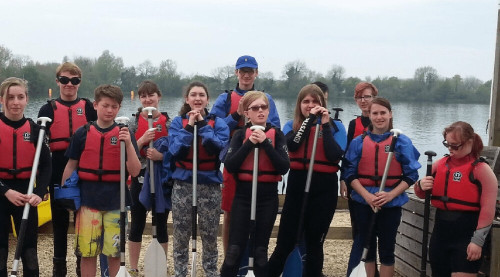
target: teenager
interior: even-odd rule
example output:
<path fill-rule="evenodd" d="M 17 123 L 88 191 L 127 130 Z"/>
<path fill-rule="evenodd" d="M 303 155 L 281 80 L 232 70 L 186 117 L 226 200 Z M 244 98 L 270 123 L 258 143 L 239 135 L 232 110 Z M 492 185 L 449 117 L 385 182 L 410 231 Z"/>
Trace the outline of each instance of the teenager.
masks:
<path fill-rule="evenodd" d="M 352 187 L 353 211 L 355 215 L 355 221 L 358 231 L 353 243 L 349 264 L 358 265 L 361 259 L 362 251 L 368 240 L 369 250 L 365 262 L 365 268 L 367 276 L 371 277 L 375 276 L 377 251 L 380 259 L 380 276 L 385 277 L 393 276 L 395 259 L 394 253 L 397 230 L 401 221 L 402 207 L 409 200 L 405 190 L 418 179 L 418 170 L 421 166 L 418 161 L 420 155 L 407 136 L 400 134 L 395 145 L 393 158 L 390 162 L 387 180 L 384 191 L 378 192 L 388 156 L 388 151 L 394 136 L 390 131 L 393 127 L 392 123 L 393 119 L 391 106 L 388 100 L 381 98 L 374 98 L 369 109 L 369 115 L 371 123 L 365 135 L 359 136 L 352 140 L 345 156 L 345 182 Z M 375 226 L 372 233 L 369 233 L 371 220 L 376 215 Z M 375 213 L 375 209 L 379 210 Z"/>
<path fill-rule="evenodd" d="M 67 274 L 66 259 L 67 253 L 67 238 L 69 223 L 69 211 L 55 200 L 54 195 L 54 187 L 59 187 L 64 169 L 68 160 L 64 155 L 72 136 L 78 128 L 89 122 L 97 120 L 97 114 L 92 104 L 88 99 L 79 97 L 78 92 L 82 77 L 82 72 L 78 66 L 71 62 L 65 62 L 56 68 L 56 83 L 59 89 L 59 97 L 55 99 L 50 100 L 39 109 L 38 117 L 47 117 L 51 118 L 52 122 L 47 122 L 47 133 L 49 137 L 49 144 L 52 155 L 52 176 L 49 188 L 51 200 L 51 208 L 54 244 L 53 245 L 53 266 L 52 277 L 65 277 Z M 79 263 L 80 257 L 77 256 L 77 275 L 80 276 L 79 267 Z"/>
<path fill-rule="evenodd" d="M 225 92 L 218 96 L 210 113 L 225 120 L 230 130 L 231 136 L 237 129 L 241 129 L 245 123 L 244 111 L 241 105 L 241 98 L 249 91 L 254 90 L 254 84 L 258 74 L 258 64 L 255 58 L 251 56 L 245 55 L 237 58 L 235 69 L 235 74 L 238 78 L 238 82 L 234 90 Z M 221 207 L 224 212 L 222 234 L 223 248 L 225 252 L 227 248 L 231 213 L 231 209 L 235 191 L 235 180 L 224 168 L 223 175 L 222 200 Z M 277 128 L 281 127 L 278 113 L 273 99 L 270 95 L 266 93 L 269 103 L 269 111 L 268 122 Z"/>
<path fill-rule="evenodd" d="M 205 275 L 209 277 L 218 276 L 217 267 L 218 254 L 217 245 L 217 238 L 220 215 L 221 187 L 222 175 L 220 171 L 219 153 L 227 145 L 229 138 L 229 128 L 223 119 L 208 114 L 207 106 L 209 99 L 208 89 L 202 82 L 191 82 L 184 91 L 184 103 L 178 116 L 173 119 L 170 130 L 170 143 L 169 147 L 175 161 L 176 168 L 172 176 L 174 183 L 172 195 L 172 211 L 174 232 L 173 236 L 174 276 L 181 277 L 187 276 L 188 272 L 189 251 L 189 242 L 191 238 L 192 224 L 193 182 L 193 153 L 194 127 L 196 126 L 198 135 L 197 142 L 198 149 L 197 154 L 198 165 L 197 170 L 197 205 L 198 223 L 203 249 L 202 262 Z"/>
<path fill-rule="evenodd" d="M 255 146 L 259 147 L 259 170 L 257 189 L 254 247 L 253 251 L 255 276 L 267 276 L 268 245 L 271 233 L 276 217 L 278 209 L 278 191 L 277 187 L 282 175 L 288 171 L 290 164 L 287 152 L 285 137 L 281 131 L 267 122 L 269 114 L 269 100 L 263 92 L 253 91 L 245 94 L 242 99 L 241 106 L 249 122 L 243 129 L 237 131 L 232 138 L 225 161 L 225 166 L 229 172 L 233 174 L 237 181 L 235 195 L 231 211 L 231 226 L 229 232 L 229 243 L 221 270 L 221 276 L 236 276 L 239 269 L 240 262 L 248 242 L 250 229 L 250 215 L 252 188 L 253 159 Z M 254 125 L 262 126 L 266 130 L 254 129 L 249 129 Z"/>
<path fill-rule="evenodd" d="M 138 176 L 131 179 L 131 187 L 132 205 L 130 209 L 131 217 L 131 226 L 128 238 L 129 242 L 129 259 L 130 267 L 129 274 L 132 276 L 139 276 L 138 268 L 138 264 L 141 248 L 143 234 L 146 222 L 147 210 L 139 200 L 139 194 L 143 188 L 144 178 L 144 174 L 149 160 L 153 160 L 155 163 L 160 162 L 160 166 L 163 166 L 164 153 L 159 151 L 154 147 L 149 150 L 149 145 L 151 141 L 156 141 L 160 138 L 168 136 L 169 117 L 167 113 L 159 111 L 159 105 L 162 95 L 157 84 L 150 80 L 147 80 L 140 83 L 138 90 L 138 94 L 142 107 L 135 115 L 135 119 L 134 123 L 130 124 L 130 131 L 135 134 L 138 147 L 140 150 L 141 172 Z M 167 225 L 168 209 L 164 209 L 156 213 L 157 238 L 167 256 L 168 242 Z M 153 107 L 157 109 L 152 112 L 154 130 L 149 130 L 148 112 L 141 109 L 146 107 Z M 171 175 L 168 160 L 167 161 L 167 175 Z M 163 195 L 157 194 L 157 198 L 161 199 Z M 156 179 L 157 183 L 162 180 Z M 168 145 L 166 149 L 168 153 Z"/>
<path fill-rule="evenodd" d="M 298 95 L 295 110 L 294 119 L 286 123 L 283 129 L 286 137 L 290 160 L 290 168 L 285 200 L 281 217 L 276 247 L 270 259 L 269 276 L 279 276 L 282 272 L 286 259 L 296 245 L 305 187 L 317 123 L 320 122 L 320 130 L 307 204 L 305 208 L 302 228 L 304 237 L 306 251 L 305 276 L 322 276 L 322 272 L 324 256 L 323 251 L 323 244 L 335 211 L 337 203 L 338 183 L 337 172 L 339 168 L 339 163 L 344 153 L 346 142 L 346 135 L 345 130 L 341 122 L 332 120 L 329 115 L 324 94 L 320 87 L 313 83 L 302 88 Z"/>
<path fill-rule="evenodd" d="M 110 276 L 116 276 L 120 263 L 119 257 L 120 253 L 119 241 L 120 231 L 120 166 L 121 162 L 120 151 L 120 141 L 124 141 L 126 148 L 126 169 L 131 176 L 135 177 L 139 174 L 141 167 L 137 154 L 137 146 L 133 137 L 127 127 L 121 127 L 114 121 L 119 111 L 123 97 L 123 93 L 119 87 L 110 85 L 101 85 L 94 90 L 94 107 L 97 113 L 97 120 L 80 127 L 72 138 L 66 154 L 68 162 L 63 173 L 61 184 L 70 176 L 74 170 L 78 170 L 81 194 L 81 206 L 77 213 L 75 225 L 75 235 L 76 253 L 81 256 L 81 270 L 82 276 L 95 276 L 97 256 L 102 253 L 108 257 L 109 270 Z"/>
<path fill-rule="evenodd" d="M 435 162 L 432 167 L 432 176 L 427 176 L 416 182 L 415 193 L 421 198 L 425 198 L 426 191 L 431 193 L 431 204 L 436 208 L 435 221 L 429 247 L 429 255 L 433 276 L 451 276 L 470 277 L 477 276 L 484 256 L 483 248 L 486 237 L 490 231 L 495 214 L 496 199 L 498 191 L 498 184 L 496 176 L 488 164 L 479 156 L 483 148 L 483 144 L 479 135 L 475 133 L 471 125 L 462 121 L 458 121 L 443 129 L 443 145 L 449 150 L 449 154 Z"/>
<path fill-rule="evenodd" d="M 2 153 L 0 161 L 0 276 L 7 277 L 7 267 L 9 232 L 9 227 L 11 223 L 11 215 L 14 220 L 14 226 L 18 235 L 25 204 L 30 203 L 30 210 L 25 234 L 21 251 L 21 256 L 23 267 L 23 276 L 39 276 L 39 269 L 37 253 L 38 218 L 37 207 L 47 193 L 51 172 L 51 162 L 49 146 L 44 142 L 41 148 L 38 169 L 32 169 L 36 151 L 40 127 L 30 119 L 24 117 L 24 112 L 28 102 L 28 87 L 26 82 L 22 79 L 11 77 L 3 81 L 0 86 L 0 98 L 3 111 L 0 115 L 0 153 Z M 36 180 L 37 182 L 32 194 L 27 195 L 32 170 L 38 170 Z"/>

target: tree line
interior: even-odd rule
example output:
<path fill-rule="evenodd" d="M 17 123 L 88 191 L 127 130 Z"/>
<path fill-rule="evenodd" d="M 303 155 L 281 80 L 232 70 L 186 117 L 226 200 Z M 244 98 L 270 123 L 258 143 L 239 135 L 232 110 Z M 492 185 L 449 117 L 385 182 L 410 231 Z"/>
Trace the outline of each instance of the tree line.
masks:
<path fill-rule="evenodd" d="M 295 97 L 299 91 L 304 85 L 317 81 L 323 82 L 329 86 L 331 97 L 352 97 L 355 85 L 359 82 L 366 81 L 372 82 L 379 90 L 380 94 L 392 100 L 442 102 L 490 103 L 491 80 L 484 82 L 474 77 L 463 77 L 457 74 L 452 77 L 444 77 L 439 75 L 436 69 L 430 66 L 421 67 L 416 69 L 413 78 L 402 79 L 395 76 L 388 77 L 364 78 L 346 76 L 344 67 L 333 64 L 326 74 L 319 73 L 307 67 L 306 63 L 300 60 L 296 60 L 288 63 L 284 66 L 281 77 L 276 78 L 272 72 L 260 71 L 254 88 L 271 93 L 275 97 Z M 160 61 L 159 66 L 155 66 L 151 61 L 147 60 L 136 66 L 125 66 L 121 57 L 117 57 L 108 50 L 104 50 L 98 58 L 93 58 L 77 56 L 70 60 L 66 55 L 62 62 L 71 61 L 75 63 L 82 69 L 83 75 L 80 91 L 81 95 L 92 98 L 93 89 L 101 84 L 112 84 L 120 86 L 124 92 L 136 91 L 139 83 L 144 80 L 150 79 L 157 83 L 164 95 L 180 96 L 185 85 L 194 80 L 200 81 L 206 84 L 213 97 L 226 90 L 233 89 L 237 81 L 234 71 L 234 65 L 228 65 L 215 68 L 210 75 L 184 75 L 178 72 L 176 62 L 169 59 Z M 31 97 L 46 96 L 49 88 L 55 89 L 55 72 L 59 63 L 41 63 L 33 60 L 27 56 L 14 55 L 10 49 L 0 45 L 0 80 L 10 77 L 18 77 L 26 79 L 29 83 L 29 89 Z"/>

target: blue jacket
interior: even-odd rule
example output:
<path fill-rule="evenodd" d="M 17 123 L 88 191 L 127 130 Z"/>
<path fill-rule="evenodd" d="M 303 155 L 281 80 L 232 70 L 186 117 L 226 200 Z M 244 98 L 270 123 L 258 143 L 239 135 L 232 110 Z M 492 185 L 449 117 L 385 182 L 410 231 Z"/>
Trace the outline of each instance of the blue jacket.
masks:
<path fill-rule="evenodd" d="M 210 152 L 218 156 L 220 152 L 229 142 L 229 128 L 223 119 L 215 117 L 215 123 L 214 128 L 207 124 L 207 122 L 211 117 L 205 117 L 205 121 L 196 123 L 198 124 L 198 134 L 202 139 L 202 145 Z M 187 125 L 184 129 L 182 120 L 188 116 L 184 115 L 175 117 L 170 125 L 169 134 L 170 138 L 169 149 L 175 160 L 182 160 L 188 153 L 193 141 L 193 127 Z M 198 184 L 207 184 L 222 183 L 222 176 L 221 171 L 219 169 L 212 171 L 198 171 Z M 177 167 L 173 173 L 172 179 L 192 183 L 192 171 Z"/>
<path fill-rule="evenodd" d="M 403 180 L 411 186 L 418 178 L 418 170 L 421 166 L 418 160 L 420 154 L 414 146 L 409 138 L 403 134 L 400 134 L 397 140 L 394 151 L 395 158 L 401 165 L 403 173 Z M 358 136 L 351 141 L 344 160 L 345 168 L 344 176 L 347 183 L 350 184 L 353 180 L 358 178 L 357 174 L 358 164 L 361 158 L 363 142 L 363 136 Z M 408 202 L 408 197 L 406 193 L 402 193 L 384 206 L 385 207 L 392 207 L 401 206 Z M 374 134 L 367 130 L 367 135 L 374 141 L 379 142 L 385 140 L 387 137 L 393 135 L 389 131 L 381 135 Z M 353 190 L 351 196 L 354 201 L 364 204 L 367 204 L 363 197 Z M 380 189 L 377 187 L 364 187 L 371 193 L 376 193 Z M 383 191 L 389 191 L 393 188 L 386 187 Z"/>
<path fill-rule="evenodd" d="M 226 93 L 221 93 L 216 100 L 209 114 L 213 114 L 218 117 L 223 119 L 229 127 L 230 131 L 234 130 L 238 126 L 238 121 L 234 119 L 230 113 L 229 115 L 230 104 L 227 100 L 228 94 Z M 270 106 L 270 112 L 267 121 L 269 123 L 276 127 L 281 128 L 279 116 L 278 112 L 273 99 L 268 93 L 265 93 L 268 98 Z M 232 90 L 240 95 L 244 95 L 247 91 L 236 88 L 238 89 Z"/>
<path fill-rule="evenodd" d="M 154 148 L 163 154 L 163 160 L 154 162 L 156 206 L 156 211 L 161 213 L 171 209 L 171 197 L 172 187 L 168 184 L 172 176 L 172 169 L 174 164 L 172 161 L 172 154 L 168 151 L 169 137 L 165 136 L 158 139 L 154 142 Z M 144 179 L 144 183 L 141 191 L 139 195 L 139 200 L 147 210 L 151 209 L 150 179 L 149 174 L 150 176 L 149 165 L 145 172 Z"/>

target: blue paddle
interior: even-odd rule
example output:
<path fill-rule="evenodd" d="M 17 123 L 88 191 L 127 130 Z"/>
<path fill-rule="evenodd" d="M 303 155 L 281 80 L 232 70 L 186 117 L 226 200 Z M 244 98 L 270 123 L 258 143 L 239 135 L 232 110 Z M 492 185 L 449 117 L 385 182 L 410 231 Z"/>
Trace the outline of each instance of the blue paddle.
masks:
<path fill-rule="evenodd" d="M 304 192 L 302 205 L 299 219 L 298 232 L 297 231 L 296 245 L 294 249 L 289 255 L 286 260 L 282 276 L 285 277 L 302 277 L 303 268 L 301 248 L 299 243 L 302 237 L 303 225 L 305 210 L 307 203 L 309 191 L 311 183 L 312 175 L 317 146 L 317 142 L 319 134 L 320 125 L 321 121 L 321 117 L 318 117 L 318 121 L 316 124 L 312 152 L 307 175 L 306 184 Z"/>

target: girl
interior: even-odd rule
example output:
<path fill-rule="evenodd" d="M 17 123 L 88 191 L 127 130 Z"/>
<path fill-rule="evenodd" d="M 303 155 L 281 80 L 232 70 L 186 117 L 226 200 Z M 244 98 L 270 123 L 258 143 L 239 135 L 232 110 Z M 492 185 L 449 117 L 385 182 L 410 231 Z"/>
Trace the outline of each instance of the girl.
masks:
<path fill-rule="evenodd" d="M 174 184 L 172 196 L 172 211 L 174 232 L 173 237 L 175 276 L 187 276 L 188 255 L 189 241 L 191 237 L 191 228 L 193 157 L 193 128 L 196 124 L 198 131 L 198 136 L 197 209 L 199 216 L 199 226 L 203 247 L 203 266 L 206 276 L 218 276 L 217 269 L 217 237 L 220 215 L 221 188 L 222 176 L 220 169 L 219 152 L 227 145 L 229 137 L 229 129 L 224 120 L 208 114 L 207 108 L 209 97 L 207 87 L 201 82 L 192 82 L 187 87 L 184 93 L 185 104 L 181 107 L 180 114 L 172 122 L 170 130 L 171 138 L 169 148 L 176 162 L 176 168 L 173 174 Z"/>
<path fill-rule="evenodd" d="M 234 175 L 237 182 L 234 200 L 231 210 L 231 226 L 229 232 L 229 242 L 224 262 L 221 269 L 221 276 L 236 276 L 239 268 L 239 264 L 249 238 L 253 163 L 254 147 L 259 144 L 259 175 L 258 179 L 256 221 L 254 244 L 254 272 L 256 276 L 267 276 L 268 243 L 278 210 L 278 204 L 277 185 L 282 175 L 288 171 L 290 165 L 287 153 L 285 137 L 281 131 L 266 122 L 269 115 L 269 100 L 263 92 L 251 91 L 245 94 L 241 103 L 245 116 L 249 119 L 249 123 L 242 129 L 237 131 L 232 138 L 225 161 L 225 168 Z M 265 127 L 264 131 L 258 129 L 251 131 L 251 125 L 257 125 Z"/>
<path fill-rule="evenodd" d="M 156 141 L 160 138 L 168 136 L 169 115 L 165 112 L 160 112 L 158 106 L 162 95 L 157 85 L 153 81 L 147 80 L 139 85 L 138 92 L 139 98 L 142 105 L 135 117 L 135 124 L 131 124 L 130 129 L 135 135 L 140 153 L 140 159 L 142 167 L 141 174 L 137 177 L 132 179 L 131 192 L 133 203 L 131 207 L 131 227 L 129 237 L 129 254 L 130 268 L 129 272 L 131 276 L 138 276 L 138 263 L 141 246 L 143 232 L 145 227 L 147 210 L 139 200 L 139 194 L 143 188 L 144 174 L 145 169 L 149 160 L 162 163 L 164 157 L 164 153 L 159 151 L 155 148 L 149 148 L 149 144 L 152 140 Z M 167 256 L 168 241 L 167 226 L 168 208 L 157 212 L 157 238 Z M 148 112 L 141 109 L 147 107 L 153 107 L 157 109 L 153 113 L 153 126 L 156 130 L 148 130 Z M 167 175 L 171 176 L 168 160 L 167 161 Z M 157 193 L 157 198 L 163 200 L 160 193 Z M 149 188 L 145 188 L 149 193 Z M 158 183 L 161 181 L 156 179 Z"/>
<path fill-rule="evenodd" d="M 432 195 L 431 202 L 436 209 L 434 229 L 431 237 L 429 255 L 433 276 L 476 276 L 482 263 L 483 254 L 482 249 L 486 237 L 492 225 L 495 213 L 495 204 L 498 187 L 497 179 L 491 168 L 479 156 L 483 148 L 482 140 L 474 131 L 471 125 L 465 122 L 458 121 L 445 128 L 443 132 L 443 145 L 448 149 L 450 153 L 433 164 L 432 169 L 433 176 L 426 176 L 416 183 L 415 194 L 421 198 L 425 198 L 425 192 L 430 191 Z"/>
<path fill-rule="evenodd" d="M 48 145 L 44 143 L 41 148 L 36 186 L 33 190 L 33 194 L 27 195 L 31 175 L 32 167 L 35 155 L 40 127 L 30 119 L 24 117 L 24 111 L 28 102 L 28 86 L 24 80 L 18 78 L 10 77 L 0 84 L 0 95 L 3 111 L 0 115 L 0 152 L 2 156 L 0 160 L 0 259 L 0 276 L 7 276 L 7 260 L 10 217 L 13 216 L 16 231 L 18 233 L 25 204 L 29 202 L 31 206 L 21 254 L 23 265 L 23 276 L 39 276 L 39 271 L 37 253 L 37 241 L 38 219 L 36 206 L 40 204 L 46 193 L 50 181 L 51 163 L 50 151 Z"/>
<path fill-rule="evenodd" d="M 401 208 L 408 200 L 405 190 L 418 179 L 418 170 L 420 166 L 418 159 L 420 155 L 409 138 L 404 135 L 400 134 L 395 145 L 394 155 L 390 165 L 388 176 L 384 191 L 379 192 L 380 181 L 383 174 L 388 156 L 387 152 L 393 137 L 391 132 L 393 119 L 391 106 L 388 100 L 381 98 L 374 98 L 370 106 L 369 113 L 371 124 L 365 134 L 353 139 L 345 156 L 345 182 L 352 187 L 353 211 L 355 215 L 355 223 L 359 230 L 353 242 L 349 264 L 359 265 L 363 248 L 366 240 L 370 240 L 369 251 L 365 263 L 367 276 L 373 277 L 376 269 L 376 260 L 377 240 L 381 265 L 380 270 L 380 277 L 393 276 L 394 272 L 394 254 L 396 235 L 401 217 Z M 368 233 L 372 216 L 377 216 L 373 234 Z M 380 209 L 375 215 L 373 209 Z"/>
<path fill-rule="evenodd" d="M 305 276 L 321 276 L 323 265 L 323 239 L 328 230 L 334 214 L 337 202 L 338 185 L 337 172 L 339 168 L 338 163 L 344 153 L 346 142 L 346 135 L 344 127 L 340 121 L 334 121 L 330 119 L 323 92 L 316 84 L 310 84 L 302 88 L 298 95 L 294 119 L 286 123 L 283 130 L 285 134 L 291 162 L 285 201 L 282 212 L 276 248 L 270 259 L 270 276 L 279 276 L 283 270 L 286 259 L 296 244 L 297 235 L 308 170 L 317 121 L 321 121 L 320 129 L 315 160 L 307 205 L 305 209 L 303 227 L 307 254 L 305 268 Z"/>

